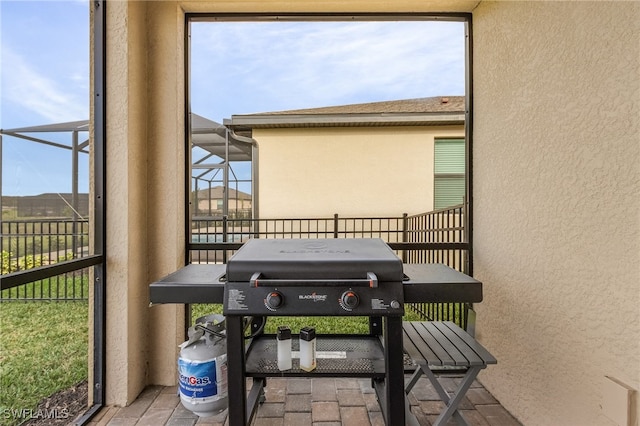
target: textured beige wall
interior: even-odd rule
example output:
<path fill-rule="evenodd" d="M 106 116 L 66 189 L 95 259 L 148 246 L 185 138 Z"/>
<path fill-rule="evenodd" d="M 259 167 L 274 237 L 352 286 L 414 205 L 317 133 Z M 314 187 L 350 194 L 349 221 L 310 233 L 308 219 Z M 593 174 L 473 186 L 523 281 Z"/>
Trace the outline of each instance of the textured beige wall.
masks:
<path fill-rule="evenodd" d="M 640 271 L 638 168 L 639 161 L 638 3 L 528 2 L 483 3 L 474 11 L 475 37 L 475 256 L 477 276 L 485 282 L 485 301 L 479 305 L 479 337 L 497 356 L 500 364 L 482 373 L 482 380 L 507 408 L 527 424 L 610 424 L 600 413 L 604 375 L 610 375 L 640 389 L 640 320 L 638 312 Z M 146 383 L 172 384 L 175 374 L 175 346 L 182 338 L 182 310 L 174 306 L 148 307 L 148 283 L 178 268 L 184 259 L 183 222 L 183 158 L 182 5 L 188 10 L 223 12 L 322 11 L 424 11 L 470 9 L 478 2 L 371 1 L 235 1 L 211 2 L 108 2 L 107 117 L 107 404 L 129 404 Z"/>
<path fill-rule="evenodd" d="M 433 208 L 434 137 L 464 137 L 463 126 L 433 127 L 324 128 L 310 129 L 255 129 L 253 136 L 259 144 L 259 216 L 266 218 L 293 217 L 329 217 L 336 213 L 342 216 L 400 216 L 404 213 L 415 214 L 429 211 Z"/>
<path fill-rule="evenodd" d="M 148 280 L 143 287 L 148 300 L 148 283 L 175 271 L 185 263 L 185 169 L 184 72 L 184 13 L 175 2 L 153 2 L 148 6 L 147 31 L 149 41 L 147 54 L 149 94 L 146 113 L 148 121 L 148 149 L 147 156 L 149 180 L 147 195 L 149 208 L 147 214 L 149 230 L 148 243 L 149 256 Z M 184 307 L 180 305 L 165 305 L 148 308 L 149 312 L 149 336 L 148 383 L 173 385 L 177 383 L 176 369 L 178 346 L 184 339 Z"/>
<path fill-rule="evenodd" d="M 184 263 L 184 122 L 182 42 L 182 15 L 174 2 L 117 2 L 107 4 L 108 43 L 107 48 L 107 242 L 106 399 L 107 404 L 126 405 L 132 402 L 148 382 L 170 385 L 175 383 L 175 355 L 177 346 L 183 336 L 183 308 L 175 305 L 149 307 L 148 283 L 173 271 Z"/>
<path fill-rule="evenodd" d="M 146 281 L 147 258 L 146 239 L 147 232 L 145 187 L 147 183 L 145 154 L 146 142 L 146 120 L 140 107 L 146 99 L 144 50 L 146 46 L 143 30 L 144 3 L 111 2 L 107 10 L 107 24 L 110 32 L 107 41 L 107 139 L 106 198 L 107 249 L 106 266 L 107 285 L 106 362 L 107 376 L 105 392 L 107 403 L 126 404 L 132 402 L 145 383 L 146 359 L 145 355 L 147 322 L 142 300 L 145 296 L 143 287 L 135 284 Z"/>
<path fill-rule="evenodd" d="M 260 2 L 239 0 L 225 1 L 108 1 L 107 6 L 107 94 L 107 135 L 106 198 L 107 202 L 106 317 L 106 404 L 125 405 L 131 403 L 147 383 L 174 385 L 177 347 L 184 337 L 184 310 L 181 306 L 169 305 L 149 307 L 148 284 L 177 269 L 185 262 L 184 213 L 185 188 L 183 182 L 185 157 L 184 138 L 184 11 L 216 12 L 403 11 L 443 11 L 450 5 L 457 10 L 471 10 L 477 0 L 440 0 L 428 3 L 419 1 L 391 3 L 386 1 L 372 2 L 368 1 L 300 2 L 264 0 Z"/>
<path fill-rule="evenodd" d="M 611 375 L 639 391 L 640 387 L 640 20 L 640 2 L 483 2 L 474 12 L 474 180 L 475 188 L 474 249 L 475 275 L 484 282 L 484 302 L 477 305 L 479 337 L 495 354 L 500 364 L 480 374 L 484 385 L 526 425 L 610 425 L 601 408 L 605 375 Z"/>

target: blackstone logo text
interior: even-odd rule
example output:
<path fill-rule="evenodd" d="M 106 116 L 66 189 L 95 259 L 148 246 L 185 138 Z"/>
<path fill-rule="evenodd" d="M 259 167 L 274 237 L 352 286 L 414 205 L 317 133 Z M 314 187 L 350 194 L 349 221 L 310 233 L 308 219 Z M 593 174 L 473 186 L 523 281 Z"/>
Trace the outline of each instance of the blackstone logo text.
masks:
<path fill-rule="evenodd" d="M 299 295 L 299 300 L 311 300 L 315 302 L 325 302 L 327 298 L 327 294 L 319 294 L 314 293 L 310 294 L 303 294 Z"/>
<path fill-rule="evenodd" d="M 2 409 L 1 413 L 2 419 L 20 419 L 24 420 L 29 419 L 68 419 L 70 415 L 68 408 L 63 408 L 61 409 L 39 409 L 35 410 L 31 409 Z"/>

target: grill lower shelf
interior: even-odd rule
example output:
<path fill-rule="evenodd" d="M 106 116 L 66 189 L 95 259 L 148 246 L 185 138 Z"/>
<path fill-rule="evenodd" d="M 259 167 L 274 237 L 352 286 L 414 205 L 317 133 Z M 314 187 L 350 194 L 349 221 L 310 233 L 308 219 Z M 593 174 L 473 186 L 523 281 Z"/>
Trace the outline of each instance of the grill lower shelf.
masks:
<path fill-rule="evenodd" d="M 292 339 L 292 348 L 293 354 L 291 370 L 281 371 L 277 368 L 277 343 L 275 335 L 264 335 L 254 339 L 250 345 L 246 357 L 246 375 L 250 377 L 293 377 L 300 376 L 311 377 L 315 376 L 334 377 L 359 377 L 384 378 L 385 374 L 384 348 L 379 338 L 374 336 L 358 335 L 337 336 L 333 335 L 319 335 L 316 340 L 317 358 L 317 368 L 311 372 L 302 371 L 299 367 L 299 358 L 296 353 L 299 349 L 299 342 L 297 338 Z"/>

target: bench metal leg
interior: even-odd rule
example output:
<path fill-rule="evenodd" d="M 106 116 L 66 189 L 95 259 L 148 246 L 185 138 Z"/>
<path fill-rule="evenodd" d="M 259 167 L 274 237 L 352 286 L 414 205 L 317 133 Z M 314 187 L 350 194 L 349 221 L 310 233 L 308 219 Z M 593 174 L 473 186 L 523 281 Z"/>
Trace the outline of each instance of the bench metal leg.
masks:
<path fill-rule="evenodd" d="M 439 382 L 434 374 L 427 365 L 418 367 L 405 388 L 405 393 L 409 393 L 411 389 L 415 386 L 421 374 L 425 374 L 434 387 L 439 396 L 446 406 L 446 408 L 438 417 L 434 422 L 433 426 L 445 425 L 451 417 L 455 418 L 459 425 L 468 426 L 468 424 L 457 408 L 480 371 L 485 366 L 474 366 L 469 368 L 458 388 L 451 397 L 448 394 Z"/>
<path fill-rule="evenodd" d="M 422 374 L 423 374 L 420 366 L 418 366 L 415 371 L 410 380 L 406 385 L 405 388 L 405 393 L 408 394 L 415 385 L 419 379 Z"/>
<path fill-rule="evenodd" d="M 408 398 L 405 398 L 405 426 L 420 426 L 420 424 L 418 420 L 415 415 L 411 412 L 411 407 L 410 402 Z"/>

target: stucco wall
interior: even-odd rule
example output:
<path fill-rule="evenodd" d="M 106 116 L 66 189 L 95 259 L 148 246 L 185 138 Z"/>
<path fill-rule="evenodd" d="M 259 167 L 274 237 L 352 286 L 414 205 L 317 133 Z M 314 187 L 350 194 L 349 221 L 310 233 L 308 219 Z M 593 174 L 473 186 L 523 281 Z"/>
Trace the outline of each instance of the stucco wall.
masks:
<path fill-rule="evenodd" d="M 177 346 L 184 338 L 184 308 L 176 305 L 149 306 L 148 284 L 178 269 L 185 261 L 184 212 L 186 186 L 183 181 L 185 160 L 184 133 L 184 12 L 272 12 L 439 11 L 449 5 L 459 11 L 470 10 L 477 0 L 440 0 L 428 3 L 415 1 L 394 3 L 365 1 L 299 2 L 268 0 L 259 2 L 242 0 L 216 1 L 107 1 L 106 104 L 107 187 L 106 192 L 107 217 L 106 302 L 106 404 L 129 405 L 147 384 L 176 384 L 176 362 Z"/>
<path fill-rule="evenodd" d="M 146 106 L 148 135 L 147 148 L 147 158 L 149 179 L 147 193 L 149 208 L 146 213 L 149 227 L 148 244 L 149 255 L 148 279 L 143 286 L 146 298 L 144 307 L 149 313 L 148 371 L 147 383 L 173 385 L 177 383 L 176 367 L 179 344 L 184 340 L 184 305 L 164 305 L 148 306 L 148 283 L 174 272 L 185 263 L 185 199 L 186 185 L 184 181 L 186 150 L 185 146 L 184 59 L 184 12 L 175 2 L 150 2 L 147 12 L 147 35 L 149 39 L 147 52 L 149 96 Z"/>
<path fill-rule="evenodd" d="M 107 3 L 107 121 L 106 138 L 107 154 L 106 182 L 107 232 L 106 367 L 107 373 L 105 395 L 107 404 L 126 405 L 134 400 L 147 383 L 175 385 L 175 362 L 178 344 L 183 340 L 184 308 L 174 305 L 149 307 L 148 283 L 174 271 L 184 264 L 184 120 L 182 42 L 183 14 L 174 2 L 116 2 Z"/>
<path fill-rule="evenodd" d="M 106 73 L 108 86 L 106 155 L 107 159 L 106 178 L 107 255 L 106 259 L 107 279 L 106 369 L 108 373 L 105 394 L 108 403 L 126 404 L 131 402 L 144 386 L 146 373 L 146 332 L 147 322 L 141 299 L 145 297 L 143 287 L 131 284 L 143 282 L 147 279 L 146 218 L 146 163 L 144 159 L 146 144 L 146 122 L 141 105 L 146 101 L 146 87 L 145 82 L 146 65 L 144 52 L 146 45 L 141 23 L 144 18 L 144 5 L 124 2 L 112 2 L 107 9 L 107 21 L 109 29 L 106 52 L 108 57 Z"/>
<path fill-rule="evenodd" d="M 496 355 L 500 363 L 480 375 L 486 386 L 525 424 L 611 424 L 600 413 L 604 375 L 610 375 L 640 389 L 640 294 L 639 175 L 639 4 L 631 3 L 535 2 L 483 3 L 474 10 L 475 112 L 475 271 L 485 284 L 485 301 L 478 305 L 478 336 Z M 184 260 L 183 222 L 184 218 L 184 159 L 182 11 L 233 12 L 314 11 L 357 12 L 470 10 L 477 1 L 305 1 L 237 1 L 149 2 L 108 2 L 107 93 L 107 404 L 129 404 L 146 384 L 174 384 L 176 344 L 182 339 L 182 309 L 176 306 L 148 307 L 148 283 L 176 269 Z"/>
<path fill-rule="evenodd" d="M 253 135 L 259 146 L 259 215 L 264 218 L 303 217 L 330 217 L 335 213 L 345 216 L 400 216 L 404 213 L 415 214 L 433 210 L 434 137 L 464 137 L 463 126 L 444 127 L 412 127 L 268 129 L 255 129 Z"/>
<path fill-rule="evenodd" d="M 613 425 L 602 413 L 604 375 L 610 375 L 640 390 L 640 83 L 640 2 L 482 2 L 474 12 L 474 197 L 475 201 L 474 236 L 475 275 L 484 282 L 484 302 L 477 305 L 479 338 L 494 352 L 500 364 L 481 374 L 483 384 L 526 425 Z"/>

